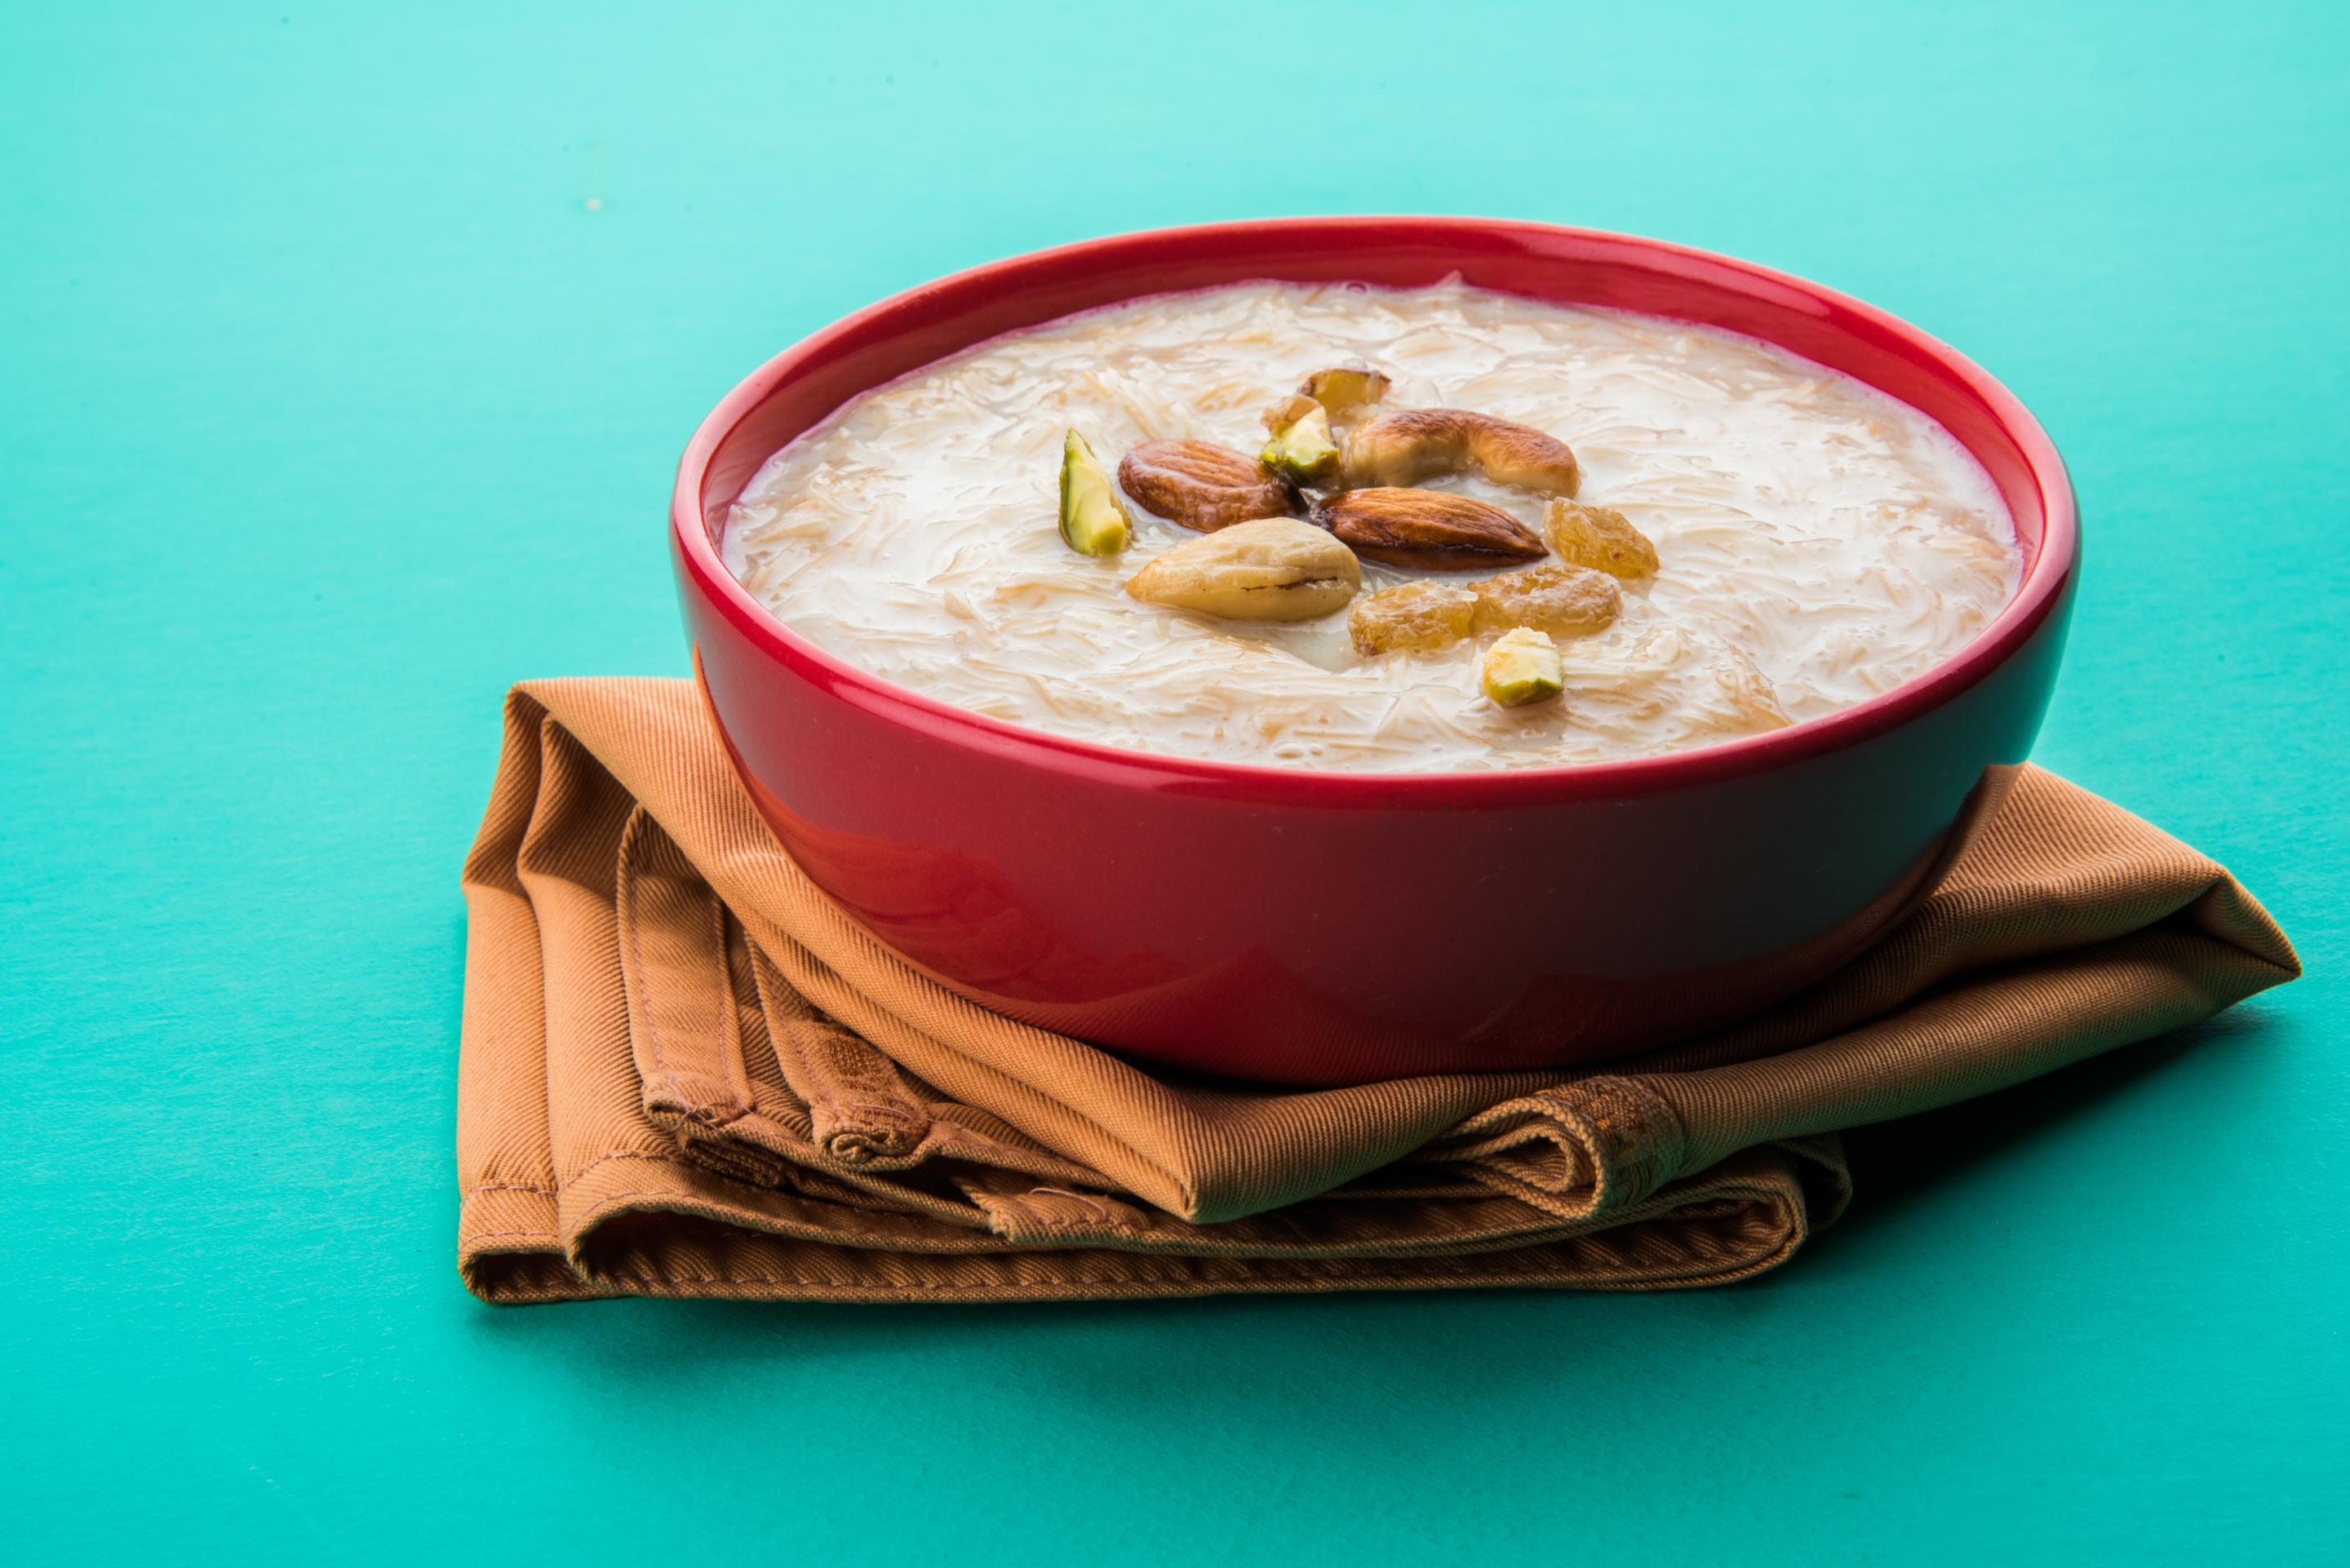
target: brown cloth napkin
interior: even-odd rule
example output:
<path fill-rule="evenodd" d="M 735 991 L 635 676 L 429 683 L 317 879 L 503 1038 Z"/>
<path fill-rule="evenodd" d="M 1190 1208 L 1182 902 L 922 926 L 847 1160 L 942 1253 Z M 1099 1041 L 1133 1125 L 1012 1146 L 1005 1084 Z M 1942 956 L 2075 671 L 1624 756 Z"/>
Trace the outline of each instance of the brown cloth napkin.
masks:
<path fill-rule="evenodd" d="M 530 681 L 511 691 L 494 796 L 463 875 L 470 920 L 458 1120 L 462 1277 L 485 1301 L 516 1303 L 619 1294 L 876 1301 L 996 1301 L 1481 1285 L 1640 1289 L 1724 1283 L 1774 1267 L 1843 1209 L 1851 1189 L 1835 1131 L 1950 1104 L 2202 1019 L 2300 972 L 2283 933 L 2223 868 L 2112 805 L 2028 766 L 1979 815 L 1937 888 L 1879 944 L 1824 982 L 1737 1026 L 1595 1071 L 1435 1076 L 1316 1092 L 1169 1080 L 1086 1044 L 992 1014 L 926 980 L 864 935 L 795 866 L 743 794 L 691 681 L 615 679 Z"/>

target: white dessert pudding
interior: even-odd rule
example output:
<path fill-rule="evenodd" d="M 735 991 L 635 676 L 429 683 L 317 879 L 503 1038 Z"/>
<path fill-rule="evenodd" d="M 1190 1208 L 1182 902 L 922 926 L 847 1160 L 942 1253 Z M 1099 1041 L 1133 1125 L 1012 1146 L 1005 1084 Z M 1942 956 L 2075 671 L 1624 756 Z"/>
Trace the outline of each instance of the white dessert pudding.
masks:
<path fill-rule="evenodd" d="M 2022 561 L 2012 521 L 1978 463 L 1926 415 L 1849 378 L 1756 340 L 1679 322 L 1552 305 L 1454 284 L 1411 291 L 1263 283 L 1139 299 L 996 338 L 857 398 L 770 458 L 731 510 L 723 556 L 747 589 L 795 631 L 849 663 L 930 697 L 1038 730 L 1136 751 L 1278 766 L 1395 773 L 1554 765 L 1662 754 L 1778 728 L 1862 701 L 1924 672 L 1979 634 L 2015 593 Z"/>

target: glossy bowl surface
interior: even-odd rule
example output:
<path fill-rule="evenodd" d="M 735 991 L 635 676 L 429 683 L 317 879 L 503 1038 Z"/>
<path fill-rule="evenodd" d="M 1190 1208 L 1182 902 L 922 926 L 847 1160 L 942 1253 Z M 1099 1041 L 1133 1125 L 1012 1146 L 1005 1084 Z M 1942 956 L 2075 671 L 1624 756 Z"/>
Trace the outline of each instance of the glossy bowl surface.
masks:
<path fill-rule="evenodd" d="M 1516 222 L 1444 218 L 1320 218 L 1221 224 L 1123 235 L 1019 256 L 923 286 L 840 320 L 768 361 L 718 404 L 684 452 L 671 506 L 671 542 L 701 680 L 737 767 L 764 815 L 807 871 L 880 941 L 958 992 L 1005 1013 L 1167 1065 L 1248 1078 L 1311 1085 L 1596 1060 L 1705 1029 L 1783 998 L 1865 947 L 1928 882 L 1963 820 L 2026 755 L 2054 686 L 2078 562 L 2077 513 L 2061 459 L 2035 419 L 1987 372 L 1912 326 L 1833 290 L 1752 264 L 1646 239 Z M 2013 515 L 2028 559 L 2017 596 L 1983 633 L 1941 665 L 1875 700 L 1777 732 L 1653 759 L 1481 774 L 1323 774 L 1148 755 L 1054 736 L 941 703 L 865 673 L 798 636 L 746 594 L 717 554 L 729 505 L 768 456 L 855 395 L 997 334 L 1139 296 L 1258 279 L 1426 286 L 1453 274 L 1487 289 L 1692 320 L 1766 339 L 1875 386 L 1935 418 L 1984 464 Z"/>

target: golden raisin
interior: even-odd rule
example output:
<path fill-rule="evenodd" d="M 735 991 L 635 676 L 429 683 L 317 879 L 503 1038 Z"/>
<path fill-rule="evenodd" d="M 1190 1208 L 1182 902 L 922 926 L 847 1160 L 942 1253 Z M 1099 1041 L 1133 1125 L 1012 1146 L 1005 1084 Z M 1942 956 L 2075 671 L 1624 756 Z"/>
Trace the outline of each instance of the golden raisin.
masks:
<path fill-rule="evenodd" d="M 1619 512 L 1554 498 L 1545 509 L 1544 526 L 1553 550 L 1564 560 L 1624 578 L 1635 578 L 1654 574 L 1660 565 L 1655 545 Z"/>
<path fill-rule="evenodd" d="M 1349 630 L 1356 651 L 1367 657 L 1395 651 L 1424 651 L 1442 649 L 1471 636 L 1477 618 L 1479 597 L 1472 589 L 1451 583 L 1418 581 L 1384 588 L 1357 598 L 1350 617 Z"/>
<path fill-rule="evenodd" d="M 1606 574 L 1563 563 L 1548 563 L 1482 579 L 1475 584 L 1475 629 L 1480 633 L 1524 626 L 1555 635 L 1575 636 L 1601 630 L 1612 623 L 1622 610 L 1622 593 L 1614 579 Z"/>

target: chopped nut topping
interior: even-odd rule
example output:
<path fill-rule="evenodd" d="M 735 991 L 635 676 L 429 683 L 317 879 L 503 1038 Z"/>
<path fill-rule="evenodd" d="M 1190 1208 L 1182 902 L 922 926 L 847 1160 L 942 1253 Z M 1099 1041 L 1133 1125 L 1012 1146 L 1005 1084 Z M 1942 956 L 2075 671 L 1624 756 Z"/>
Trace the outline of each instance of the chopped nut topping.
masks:
<path fill-rule="evenodd" d="M 1130 537 L 1130 522 L 1107 474 L 1078 431 L 1072 427 L 1066 432 L 1060 482 L 1059 531 L 1066 541 L 1079 553 L 1096 556 L 1114 555 L 1124 549 Z"/>
<path fill-rule="evenodd" d="M 1321 407 L 1314 399 L 1303 392 L 1288 394 L 1268 408 L 1263 415 L 1263 421 L 1269 433 L 1278 435 L 1312 410 Z"/>
<path fill-rule="evenodd" d="M 1506 633 L 1487 650 L 1481 664 L 1481 686 L 1486 696 L 1500 706 L 1516 708 L 1557 698 L 1564 690 L 1562 661 L 1547 635 L 1531 628 L 1517 628 Z"/>
<path fill-rule="evenodd" d="M 1327 416 L 1320 405 L 1309 402 L 1307 412 L 1278 431 L 1261 452 L 1259 460 L 1265 467 L 1291 482 L 1302 484 L 1317 483 L 1336 472 L 1340 453 L 1331 433 Z"/>
<path fill-rule="evenodd" d="M 1315 371 L 1301 386 L 1300 392 L 1319 403 L 1332 419 L 1345 420 L 1382 400 L 1392 384 L 1389 378 L 1384 373 L 1360 363 Z"/>

